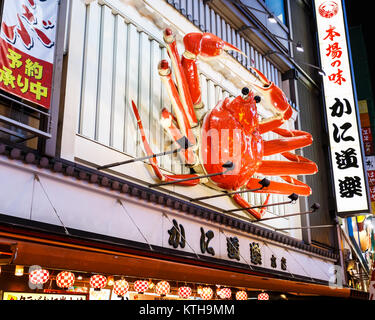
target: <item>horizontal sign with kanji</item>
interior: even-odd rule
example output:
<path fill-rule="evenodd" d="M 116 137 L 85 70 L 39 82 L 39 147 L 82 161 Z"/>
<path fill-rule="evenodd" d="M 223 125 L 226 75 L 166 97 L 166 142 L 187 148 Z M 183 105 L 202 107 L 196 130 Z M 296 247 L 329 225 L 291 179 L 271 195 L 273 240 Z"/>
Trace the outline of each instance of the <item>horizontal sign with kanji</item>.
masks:
<path fill-rule="evenodd" d="M 53 67 L 55 45 L 56 27 L 58 11 L 58 0 L 5 0 L 4 3 L 0 37 L 0 88 L 23 99 L 30 101 L 48 109 L 50 108 Z"/>
<path fill-rule="evenodd" d="M 330 146 L 330 156 L 337 212 L 344 215 L 370 213 L 369 192 L 367 186 L 367 176 L 365 166 L 365 156 L 363 150 L 363 142 L 370 142 L 372 138 L 370 127 L 362 130 L 364 141 L 362 141 L 360 119 L 354 89 L 346 27 L 343 0 L 330 1 L 322 0 L 315 0 L 315 15 L 317 23 L 320 59 L 322 68 L 326 74 L 323 79 L 325 110 Z"/>

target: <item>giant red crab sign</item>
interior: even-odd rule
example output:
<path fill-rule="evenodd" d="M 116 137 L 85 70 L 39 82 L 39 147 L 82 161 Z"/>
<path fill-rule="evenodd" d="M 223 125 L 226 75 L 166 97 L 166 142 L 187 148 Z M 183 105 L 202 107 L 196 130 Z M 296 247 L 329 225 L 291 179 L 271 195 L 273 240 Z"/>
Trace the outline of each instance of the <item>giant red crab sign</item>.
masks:
<path fill-rule="evenodd" d="M 162 110 L 161 123 L 170 138 L 177 144 L 184 138 L 188 143 L 179 153 L 185 165 L 193 169 L 195 173 L 190 174 L 170 175 L 164 174 L 159 167 L 155 157 L 150 158 L 150 163 L 158 179 L 164 182 L 169 182 L 187 186 L 194 186 L 201 182 L 215 189 L 232 192 L 243 188 L 259 190 L 255 192 L 282 194 L 287 195 L 294 193 L 304 196 L 311 195 L 311 188 L 289 175 L 313 174 L 317 172 L 317 165 L 308 159 L 290 152 L 295 149 L 310 145 L 313 140 L 310 134 L 305 131 L 281 129 L 281 125 L 292 116 L 292 109 L 281 89 L 271 82 L 258 70 L 253 68 L 263 85 L 263 87 L 251 82 L 248 86 L 259 93 L 261 98 L 247 88 L 242 88 L 242 94 L 234 99 L 228 98 L 218 102 L 216 106 L 206 113 L 202 112 L 203 108 L 200 83 L 196 62 L 198 57 L 218 57 L 226 50 L 241 51 L 210 33 L 189 33 L 183 39 L 185 50 L 181 58 L 178 53 L 175 35 L 168 27 L 164 33 L 164 39 L 175 76 L 176 84 L 172 78 L 172 73 L 167 60 L 162 60 L 158 67 L 160 77 L 167 90 L 173 109 L 173 115 L 166 109 Z M 152 155 L 136 105 L 132 100 L 133 111 L 136 117 L 144 147 L 148 156 Z M 259 121 L 257 111 L 257 104 L 261 100 L 266 109 L 273 113 L 273 117 Z M 265 188 L 259 188 L 260 176 L 280 176 L 284 182 L 273 181 Z M 236 192 L 232 198 L 241 208 L 249 208 L 250 204 Z M 264 141 L 261 134 L 271 131 L 279 135 L 279 139 Z M 285 157 L 286 161 L 263 160 L 263 156 L 270 156 L 278 153 Z M 260 219 L 264 211 L 264 207 L 259 211 L 252 209 L 246 209 L 255 219 Z M 210 176 L 201 180 L 201 175 Z M 263 205 L 267 205 L 268 197 Z M 228 170 L 228 163 L 232 164 Z"/>

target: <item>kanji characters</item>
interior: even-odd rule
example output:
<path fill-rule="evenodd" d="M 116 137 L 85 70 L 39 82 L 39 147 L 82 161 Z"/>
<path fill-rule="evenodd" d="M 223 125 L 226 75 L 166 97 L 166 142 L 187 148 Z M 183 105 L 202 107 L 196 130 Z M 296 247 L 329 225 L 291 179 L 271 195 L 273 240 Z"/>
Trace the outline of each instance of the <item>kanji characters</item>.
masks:
<path fill-rule="evenodd" d="M 341 34 L 334 30 L 337 28 L 333 26 L 330 26 L 326 31 L 327 35 L 326 36 L 323 40 L 325 40 L 330 39 L 328 40 L 333 41 L 335 37 L 339 37 L 340 35 Z"/>
<path fill-rule="evenodd" d="M 343 83 L 341 82 L 346 82 L 346 80 L 343 76 L 343 70 L 339 69 L 338 69 L 337 73 L 334 73 L 328 76 L 328 79 L 331 81 L 340 85 Z"/>
<path fill-rule="evenodd" d="M 170 236 L 168 242 L 169 244 L 175 248 L 178 248 L 178 246 L 181 246 L 179 247 L 184 248 L 186 244 L 185 233 L 184 227 L 180 224 L 174 219 L 173 220 L 173 226 L 168 232 Z"/>
<path fill-rule="evenodd" d="M 25 62 L 25 74 L 30 77 L 33 77 L 38 80 L 41 80 L 43 75 L 43 66 L 38 63 L 39 62 L 34 62 L 29 59 L 28 58 Z"/>
<path fill-rule="evenodd" d="M 358 164 L 357 155 L 354 149 L 350 148 L 346 150 L 342 150 L 341 153 L 335 152 L 336 158 L 336 163 L 339 169 L 345 169 L 353 167 L 358 168 Z"/>
<path fill-rule="evenodd" d="M 8 52 L 7 58 L 9 59 L 10 63 L 10 67 L 13 68 L 20 68 L 22 65 L 22 61 L 20 60 L 22 57 L 22 55 L 9 48 L 8 49 L 9 54 Z"/>
<path fill-rule="evenodd" d="M 357 176 L 353 176 L 355 177 L 345 177 L 343 180 L 339 179 L 339 188 L 340 196 L 343 198 L 352 198 L 356 195 L 358 196 L 362 196 L 362 189 L 361 178 Z"/>
<path fill-rule="evenodd" d="M 3 65 L 3 69 L 0 69 L 0 82 L 3 82 L 5 86 L 10 86 L 13 88 L 15 88 L 15 77 L 12 70 L 4 66 Z"/>
<path fill-rule="evenodd" d="M 340 99 L 336 98 L 335 99 L 336 102 L 329 108 L 332 110 L 331 116 L 334 117 L 342 117 L 345 111 L 346 114 L 351 114 L 352 112 L 352 108 L 348 100 L 344 98 L 345 106 L 344 105 L 341 101 Z"/>
<path fill-rule="evenodd" d="M 215 251 L 214 248 L 210 247 L 209 244 L 209 243 L 214 236 L 214 234 L 212 230 L 208 230 L 207 232 L 204 232 L 204 230 L 201 226 L 200 230 L 201 230 L 200 246 L 202 254 L 206 252 L 212 255 L 215 255 Z"/>
<path fill-rule="evenodd" d="M 240 260 L 239 241 L 240 240 L 236 237 L 227 237 L 227 248 L 228 258 L 233 259 Z"/>
<path fill-rule="evenodd" d="M 352 136 L 348 135 L 346 135 L 346 133 L 352 126 L 352 124 L 348 122 L 347 122 L 338 128 L 336 124 L 334 122 L 333 125 L 334 129 L 333 134 L 334 141 L 339 144 L 341 140 L 344 141 L 353 141 L 355 140 Z M 342 129 L 342 133 L 340 135 L 340 131 L 339 128 Z"/>

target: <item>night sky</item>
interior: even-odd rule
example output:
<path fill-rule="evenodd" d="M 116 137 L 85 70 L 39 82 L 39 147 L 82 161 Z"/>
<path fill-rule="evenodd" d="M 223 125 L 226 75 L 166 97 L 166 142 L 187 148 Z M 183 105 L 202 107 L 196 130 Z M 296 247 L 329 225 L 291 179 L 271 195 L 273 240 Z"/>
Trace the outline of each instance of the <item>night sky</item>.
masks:
<path fill-rule="evenodd" d="M 347 19 L 349 28 L 352 26 L 362 26 L 362 29 L 366 43 L 367 47 L 367 55 L 370 71 L 372 75 L 372 82 L 373 94 L 374 96 L 375 80 L 375 34 L 374 36 L 375 28 L 375 11 L 371 5 L 371 1 L 345 0 L 346 11 L 347 15 Z"/>

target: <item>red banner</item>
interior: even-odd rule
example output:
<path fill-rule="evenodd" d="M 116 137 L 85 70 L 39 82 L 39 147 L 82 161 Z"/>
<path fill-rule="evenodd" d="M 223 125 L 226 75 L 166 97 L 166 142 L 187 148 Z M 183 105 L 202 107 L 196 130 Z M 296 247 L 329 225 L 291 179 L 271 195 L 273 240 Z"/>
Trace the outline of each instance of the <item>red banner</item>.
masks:
<path fill-rule="evenodd" d="M 51 0 L 47 1 L 43 0 L 5 0 L 1 27 L 0 46 L 0 88 L 12 94 L 42 106 L 48 109 L 50 108 L 54 54 L 58 5 L 58 0 Z"/>
<path fill-rule="evenodd" d="M 371 128 L 369 127 L 362 127 L 362 137 L 364 142 L 372 142 L 372 137 Z"/>

